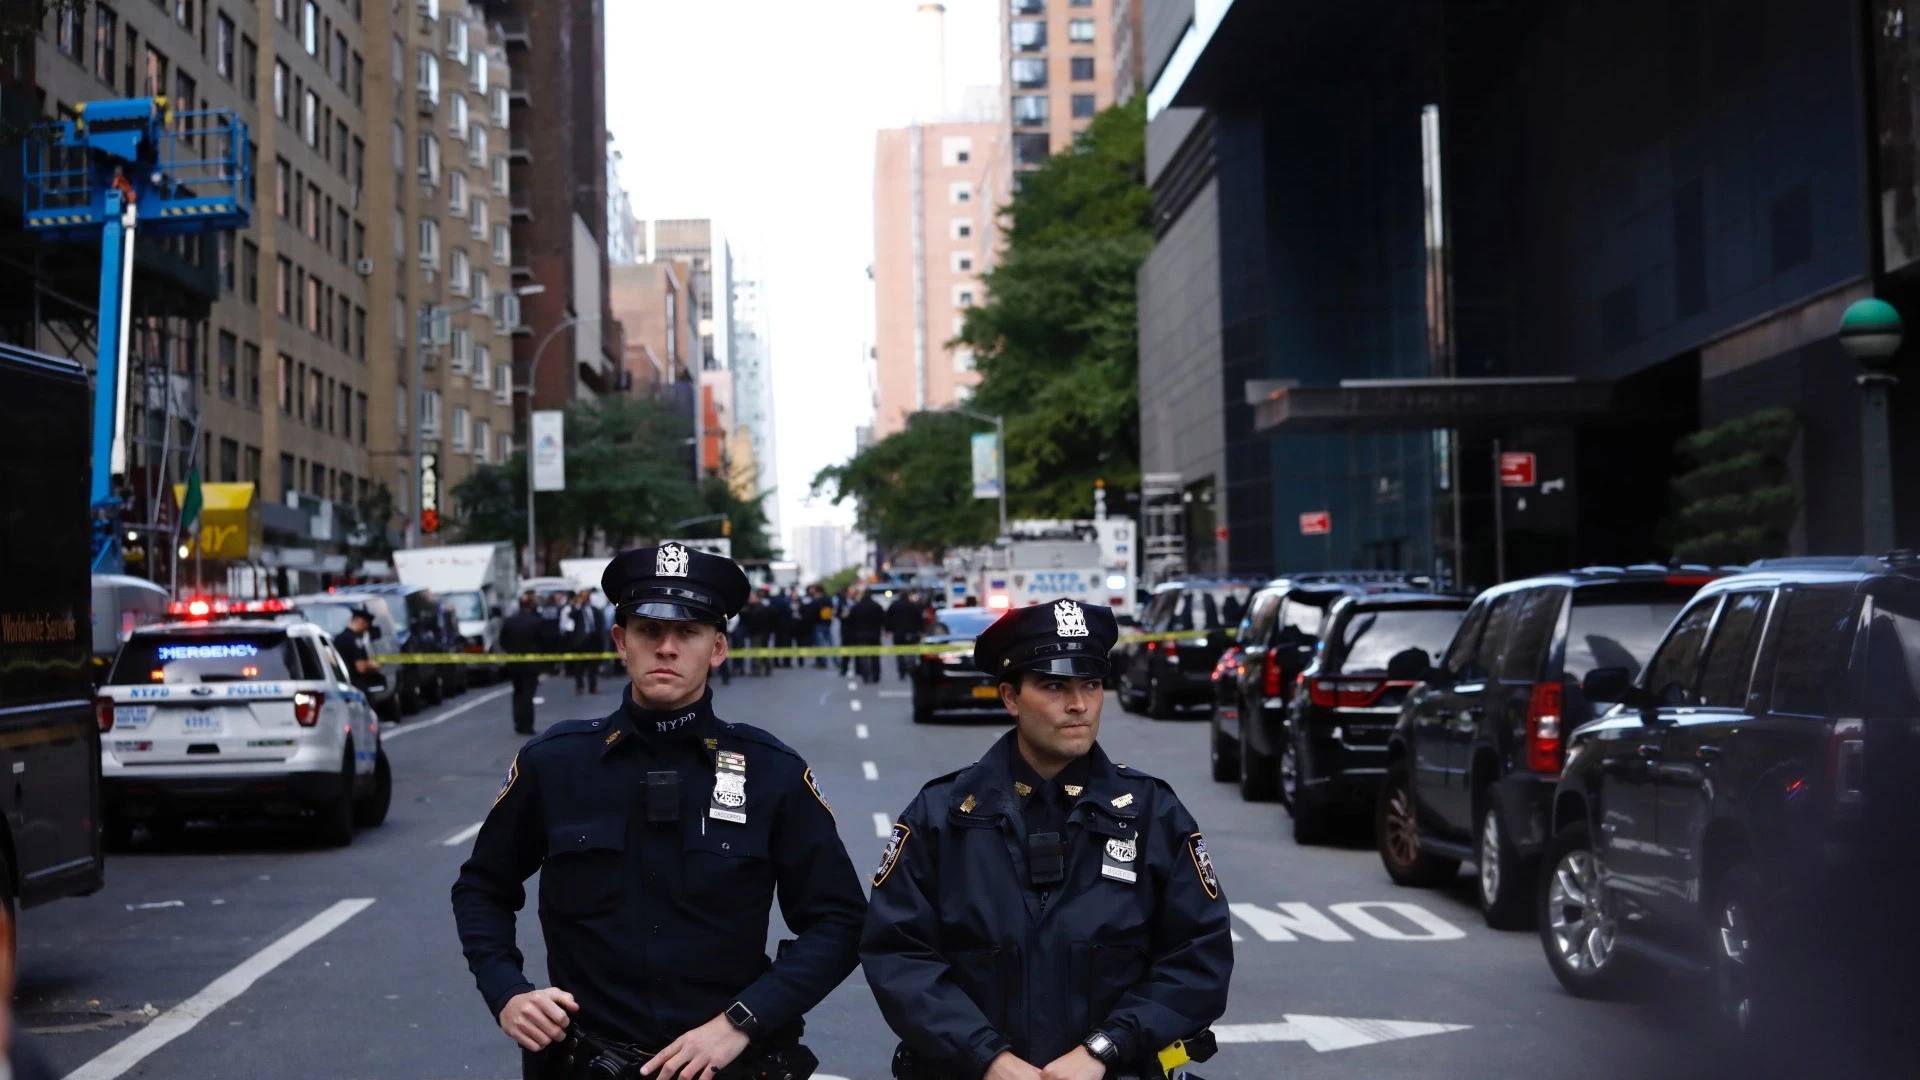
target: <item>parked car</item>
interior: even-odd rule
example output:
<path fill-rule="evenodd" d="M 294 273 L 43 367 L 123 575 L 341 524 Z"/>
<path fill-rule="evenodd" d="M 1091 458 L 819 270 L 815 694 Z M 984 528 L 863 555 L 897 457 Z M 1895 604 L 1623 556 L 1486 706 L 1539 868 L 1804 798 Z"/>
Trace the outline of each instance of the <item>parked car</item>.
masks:
<path fill-rule="evenodd" d="M 1479 902 L 1489 926 L 1519 928 L 1532 917 L 1535 867 L 1551 840 L 1551 806 L 1568 730 L 1593 718 L 1596 711 L 1581 689 L 1581 681 L 1596 668 L 1624 669 L 1637 676 L 1677 613 L 1717 572 L 1704 567 L 1651 567 L 1593 568 L 1520 580 L 1490 589 L 1476 598 L 1437 669 L 1409 694 L 1387 745 L 1387 773 L 1375 811 L 1376 842 L 1387 872 L 1398 885 L 1435 885 L 1452 879 L 1463 861 L 1478 869 Z"/>
<path fill-rule="evenodd" d="M 1342 597 L 1329 608 L 1314 659 L 1295 680 L 1279 764 L 1280 799 L 1290 812 L 1295 842 L 1322 843 L 1337 815 L 1372 812 L 1385 773 L 1387 743 L 1408 693 L 1431 671 L 1453 638 L 1470 604 L 1468 597 L 1390 592 Z"/>
<path fill-rule="evenodd" d="M 1288 702 L 1297 675 L 1311 662 L 1328 608 L 1346 596 L 1430 588 L 1429 578 L 1392 571 L 1331 571 L 1277 578 L 1253 594 L 1235 636 L 1240 659 L 1236 666 L 1212 684 L 1216 696 L 1209 750 L 1215 780 L 1238 781 L 1243 799 L 1261 801 L 1277 798 L 1280 790 L 1279 754 L 1285 742 Z"/>
<path fill-rule="evenodd" d="M 104 679 L 120 647 L 136 628 L 166 621 L 171 598 L 167 590 L 145 579 L 124 574 L 91 574 L 91 625 L 92 657 L 91 680 L 96 686 Z"/>
<path fill-rule="evenodd" d="M 1790 1019 L 1784 995 L 1808 981 L 1791 957 L 1836 957 L 1854 984 L 1882 960 L 1900 969 L 1910 965 L 1913 838 L 1920 810 L 1920 566 L 1903 559 L 1785 560 L 1712 583 L 1685 608 L 1641 672 L 1610 664 L 1586 673 L 1585 697 L 1621 704 L 1572 732 L 1566 766 L 1553 792 L 1550 860 L 1535 892 L 1541 939 L 1554 974 L 1573 994 L 1592 996 L 1624 988 L 1641 960 L 1706 971 L 1719 1013 L 1737 1034 Z"/>
<path fill-rule="evenodd" d="M 1141 617 L 1140 632 L 1148 634 L 1192 631 L 1193 636 L 1159 641 L 1123 642 L 1111 653 L 1119 704 L 1126 711 L 1143 711 L 1155 719 L 1171 718 L 1180 707 L 1200 704 L 1213 705 L 1212 670 L 1231 640 L 1229 631 L 1240 622 L 1253 586 L 1229 581 L 1200 579 L 1165 583 L 1155 589 Z"/>
<path fill-rule="evenodd" d="M 914 723 L 927 723 L 942 713 L 1006 714 L 999 695 L 997 678 L 975 670 L 970 652 L 954 655 L 923 655 L 916 658 L 912 671 L 912 715 Z M 942 610 L 930 634 L 923 640 L 928 644 L 969 644 L 1002 613 L 988 608 L 952 608 Z"/>
<path fill-rule="evenodd" d="M 297 618 L 266 621 L 223 617 L 163 624 L 136 630 L 122 648 L 96 700 L 107 834 L 124 843 L 138 822 L 163 832 L 176 829 L 191 817 L 213 814 L 308 819 L 325 844 L 348 845 L 356 827 L 378 825 L 386 818 L 391 798 L 391 773 L 381 744 L 378 720 L 366 695 L 353 687 L 346 665 L 321 627 Z"/>
<path fill-rule="evenodd" d="M 449 633 L 449 616 L 437 594 L 422 586 L 402 583 L 384 583 L 356 586 L 354 591 L 390 598 L 394 617 L 406 632 L 403 639 L 406 652 L 441 654 L 459 652 L 457 626 Z M 418 693 L 425 704 L 436 705 L 448 697 L 463 693 L 467 687 L 468 673 L 464 664 L 410 665 L 405 666 L 418 669 Z"/>
<path fill-rule="evenodd" d="M 353 607 L 363 607 L 372 617 L 371 637 L 377 653 L 409 651 L 409 639 L 396 619 L 386 597 L 359 593 L 328 593 L 287 598 L 286 608 L 320 627 L 330 640 L 346 629 Z M 383 668 L 376 683 L 366 691 L 377 715 L 387 723 L 400 723 L 403 716 L 419 712 L 423 698 L 417 687 L 425 669 L 419 665 L 391 665 Z"/>

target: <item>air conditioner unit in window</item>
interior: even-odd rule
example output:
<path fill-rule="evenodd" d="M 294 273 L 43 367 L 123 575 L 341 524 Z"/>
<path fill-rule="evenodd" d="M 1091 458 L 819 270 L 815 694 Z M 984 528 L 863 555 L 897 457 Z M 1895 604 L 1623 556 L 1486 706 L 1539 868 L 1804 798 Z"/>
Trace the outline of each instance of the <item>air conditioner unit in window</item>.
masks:
<path fill-rule="evenodd" d="M 437 112 L 437 95 L 431 91 L 422 89 L 417 92 L 417 104 L 418 112 L 424 116 L 434 116 Z"/>
<path fill-rule="evenodd" d="M 371 276 L 375 270 L 375 266 L 374 261 L 370 258 L 360 258 L 355 265 L 356 272 L 359 276 L 366 277 Z"/>

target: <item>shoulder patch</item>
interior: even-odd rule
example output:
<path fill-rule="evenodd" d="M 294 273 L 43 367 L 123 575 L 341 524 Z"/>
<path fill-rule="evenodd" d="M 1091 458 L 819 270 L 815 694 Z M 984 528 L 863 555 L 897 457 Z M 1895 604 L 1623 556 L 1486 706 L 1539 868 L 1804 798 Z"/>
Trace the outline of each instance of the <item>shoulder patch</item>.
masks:
<path fill-rule="evenodd" d="M 1210 899 L 1218 899 L 1220 895 L 1220 885 L 1216 870 L 1204 843 L 1203 834 L 1194 831 L 1188 838 L 1187 847 L 1199 878 Z"/>
<path fill-rule="evenodd" d="M 809 766 L 803 773 L 803 781 L 821 806 L 826 809 L 833 821 L 837 826 L 837 817 L 825 799 L 818 782 Z"/>
<path fill-rule="evenodd" d="M 893 826 L 884 849 L 881 860 L 873 875 L 872 883 L 875 888 L 881 886 L 897 865 L 907 841 L 911 834 L 911 828 L 903 823 L 896 822 Z"/>
<path fill-rule="evenodd" d="M 506 796 L 517 779 L 518 773 L 518 757 L 517 753 L 510 766 L 502 785 L 497 794 L 494 802 L 495 806 Z"/>

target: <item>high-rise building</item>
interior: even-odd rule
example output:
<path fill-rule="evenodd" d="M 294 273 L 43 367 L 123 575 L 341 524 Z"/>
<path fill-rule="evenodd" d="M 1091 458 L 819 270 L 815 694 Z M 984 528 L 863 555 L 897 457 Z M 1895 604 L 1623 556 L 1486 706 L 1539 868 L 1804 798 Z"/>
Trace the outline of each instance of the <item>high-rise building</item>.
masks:
<path fill-rule="evenodd" d="M 641 261 L 645 256 L 629 193 L 625 189 L 618 172 L 623 155 L 614 148 L 611 134 L 608 139 L 607 174 L 608 206 L 607 210 L 608 258 L 610 266 L 630 265 Z"/>
<path fill-rule="evenodd" d="M 743 259 L 733 283 L 730 311 L 731 364 L 734 383 L 735 427 L 731 485 L 746 498 L 777 488 L 772 339 L 770 310 L 767 300 L 767 281 L 760 261 Z M 780 535 L 778 499 L 764 501 L 772 535 Z"/>
<path fill-rule="evenodd" d="M 368 81 L 368 129 L 379 132 L 363 201 L 371 236 L 362 269 L 376 298 L 366 333 L 381 344 L 369 366 L 376 384 L 393 390 L 377 397 L 373 447 L 378 472 L 393 485 L 400 510 L 412 519 L 416 508 L 436 517 L 450 508 L 452 490 L 479 466 L 506 461 L 515 447 L 513 356 L 520 309 L 513 282 L 514 253 L 509 162 L 511 97 L 519 76 L 508 65 L 505 37 L 478 0 L 441 0 L 435 5 L 367 5 L 366 39 L 387 44 Z M 437 542 L 428 521 L 409 520 L 409 534 L 422 543 Z M 412 477 L 417 454 L 422 476 Z"/>
<path fill-rule="evenodd" d="M 1139 14 L 1124 0 L 1119 5 L 1107 0 L 1006 0 L 1008 82 L 1011 89 L 1009 117 L 1015 170 L 1038 168 L 1051 154 L 1065 150 L 1098 112 L 1113 103 L 1120 85 L 1116 77 L 1116 41 L 1123 23 L 1130 29 L 1138 26 Z"/>
<path fill-rule="evenodd" d="M 729 315 L 733 262 L 728 244 L 710 219 L 671 219 L 649 222 L 645 230 L 651 259 L 684 262 L 689 268 L 689 284 L 695 305 L 698 330 L 697 363 L 689 365 L 699 372 L 695 382 L 698 388 L 695 424 L 701 475 L 731 479 L 728 453 L 732 430 L 732 380 L 729 367 L 731 324 Z"/>
<path fill-rule="evenodd" d="M 864 562 L 866 553 L 864 538 L 856 536 L 847 526 L 836 524 L 795 525 L 792 531 L 791 557 L 797 562 L 802 581 L 814 581 Z"/>
<path fill-rule="evenodd" d="M 622 327 L 625 352 L 625 368 L 633 393 L 641 396 L 665 397 L 671 402 L 672 387 L 690 384 L 690 363 L 696 355 L 698 336 L 697 310 L 689 283 L 690 269 L 685 262 L 644 262 L 611 268 L 611 306 Z"/>

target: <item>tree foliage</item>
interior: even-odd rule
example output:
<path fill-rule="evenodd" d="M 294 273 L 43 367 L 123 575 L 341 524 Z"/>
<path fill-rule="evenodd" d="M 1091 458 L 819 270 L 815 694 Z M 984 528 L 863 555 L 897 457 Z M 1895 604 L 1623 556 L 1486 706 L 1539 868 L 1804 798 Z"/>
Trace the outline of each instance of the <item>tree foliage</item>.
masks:
<path fill-rule="evenodd" d="M 988 301 L 969 310 L 955 344 L 972 348 L 981 380 L 967 408 L 1005 417 L 1009 514 L 1015 517 L 1074 518 L 1089 516 L 1095 479 L 1121 491 L 1139 484 L 1136 272 L 1152 248 L 1151 195 L 1144 181 L 1144 101 L 1139 98 L 1098 115 L 1073 148 L 1022 179 L 1021 190 L 1002 212 L 1008 245 L 1000 261 L 984 278 Z M 858 501 L 860 524 L 888 547 L 932 552 L 987 541 L 996 532 L 997 506 L 971 496 L 969 434 L 985 429 L 980 421 L 949 411 L 910 416 L 906 428 L 815 476 L 813 488 Z"/>
<path fill-rule="evenodd" d="M 1742 564 L 1787 553 L 1788 535 L 1800 510 L 1800 496 L 1791 475 L 1788 458 L 1799 427 L 1790 409 L 1766 409 L 1681 439 L 1678 450 L 1694 466 L 1672 482 L 1678 505 L 1674 553 L 1681 560 L 1713 564 Z"/>
<path fill-rule="evenodd" d="M 674 522 L 715 513 L 730 514 L 737 557 L 769 557 L 774 547 L 766 533 L 767 517 L 759 505 L 735 499 L 717 479 L 696 487 L 692 479 L 687 444 L 692 435 L 691 423 L 655 400 L 609 395 L 569 406 L 566 418 L 565 491 L 538 493 L 535 514 L 541 562 L 551 564 L 562 558 L 627 548 L 671 534 Z M 448 527 L 465 542 L 506 541 L 522 544 L 526 536 L 526 451 L 521 449 L 502 465 L 481 467 L 452 489 L 453 511 Z M 720 535 L 718 521 L 709 532 L 693 527 L 687 536 Z"/>

